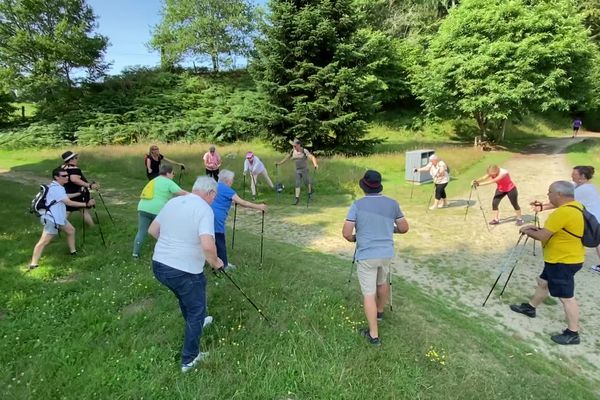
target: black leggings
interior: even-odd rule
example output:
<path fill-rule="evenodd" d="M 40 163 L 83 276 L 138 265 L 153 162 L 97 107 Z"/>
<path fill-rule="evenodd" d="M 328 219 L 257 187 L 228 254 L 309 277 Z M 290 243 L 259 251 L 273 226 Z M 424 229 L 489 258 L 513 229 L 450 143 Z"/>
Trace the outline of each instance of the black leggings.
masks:
<path fill-rule="evenodd" d="M 219 170 L 220 169 L 212 170 L 205 169 L 206 173 L 206 175 L 213 177 L 214 180 L 218 182 L 218 178 Z"/>
<path fill-rule="evenodd" d="M 445 189 L 448 184 L 448 182 L 440 184 L 435 184 L 435 199 L 438 200 L 442 199 L 446 199 L 447 196 L 446 195 Z"/>
<path fill-rule="evenodd" d="M 503 192 L 496 190 L 495 194 L 492 201 L 492 209 L 497 212 L 500 201 L 503 197 L 508 196 L 512 206 L 513 206 L 514 210 L 519 211 L 520 209 L 518 202 L 518 192 L 516 186 L 508 192 Z"/>

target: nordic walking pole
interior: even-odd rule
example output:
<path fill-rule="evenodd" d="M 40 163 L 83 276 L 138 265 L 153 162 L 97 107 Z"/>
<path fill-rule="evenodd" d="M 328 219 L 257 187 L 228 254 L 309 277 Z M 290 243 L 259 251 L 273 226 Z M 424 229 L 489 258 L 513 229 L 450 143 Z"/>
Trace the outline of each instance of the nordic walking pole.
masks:
<path fill-rule="evenodd" d="M 351 266 L 350 271 L 349 277 L 347 283 L 349 284 L 351 281 L 352 276 L 356 260 L 357 247 L 355 245 L 355 250 L 353 255 L 352 262 Z"/>
<path fill-rule="evenodd" d="M 315 168 L 312 175 L 312 179 L 310 179 L 308 180 L 307 191 L 307 207 L 308 209 L 309 205 L 313 191 L 314 191 L 314 179 L 316 172 L 316 168 Z M 309 173 L 309 179 L 310 177 L 310 171 Z M 310 191 L 308 190 L 309 188 L 310 186 Z"/>
<path fill-rule="evenodd" d="M 271 322 L 262 312 L 257 306 L 246 294 L 241 288 L 231 277 L 222 267 L 218 270 L 223 273 L 229 280 L 251 304 L 265 320 L 266 321 L 270 323 Z"/>
<path fill-rule="evenodd" d="M 235 203 L 234 206 L 234 213 L 233 224 L 232 237 L 232 241 L 231 245 L 232 251 L 234 248 L 235 237 L 236 223 L 237 205 L 237 203 Z"/>
<path fill-rule="evenodd" d="M 535 211 L 534 220 L 534 225 L 538 228 L 540 228 L 538 213 L 538 211 Z M 536 240 L 533 240 L 533 256 L 536 256 Z"/>
<path fill-rule="evenodd" d="M 260 255 L 260 268 L 262 268 L 263 264 L 263 257 L 264 237 L 264 226 L 265 216 L 265 212 L 263 209 L 262 213 L 261 230 Z"/>
<path fill-rule="evenodd" d="M 413 179 L 411 188 L 410 197 L 411 201 L 413 197 L 413 195 L 416 179 L 417 170 L 413 170 Z"/>
<path fill-rule="evenodd" d="M 475 187 L 475 191 L 478 199 L 480 210 L 481 210 L 484 221 L 484 223 L 486 227 L 488 232 L 491 232 L 487 220 L 484 209 L 483 208 L 480 196 L 476 185 Z"/>
<path fill-rule="evenodd" d="M 81 248 L 82 250 L 85 244 L 85 224 L 86 226 L 85 219 L 85 209 L 83 209 L 81 210 L 82 224 L 82 241 Z"/>
<path fill-rule="evenodd" d="M 393 311 L 393 292 L 392 287 L 393 289 L 392 282 L 392 269 L 390 264 L 390 269 L 388 274 L 389 292 L 389 298 L 390 312 Z"/>
<path fill-rule="evenodd" d="M 465 222 L 466 220 L 470 205 L 470 202 L 471 200 L 474 187 L 472 185 L 471 187 L 468 200 L 466 209 L 464 218 Z"/>
<path fill-rule="evenodd" d="M 500 296 L 502 296 L 511 278 L 520 258 L 523 252 L 523 250 L 526 246 L 526 244 L 529 238 L 529 236 L 527 236 L 520 251 L 515 258 L 515 260 L 505 283 L 500 294 Z"/>
<path fill-rule="evenodd" d="M 178 178 L 178 185 L 181 186 L 181 182 L 182 178 L 185 168 L 182 164 L 180 167 L 180 174 Z"/>
<path fill-rule="evenodd" d="M 277 203 L 281 202 L 280 201 L 281 191 L 280 192 L 281 183 L 279 179 L 279 173 L 278 164 L 275 164 L 276 170 L 276 184 L 275 184 L 277 195 Z"/>
<path fill-rule="evenodd" d="M 431 202 L 434 196 L 435 190 L 435 183 L 434 185 L 434 189 L 430 197 L 426 206 L 427 206 L 426 213 L 428 213 L 430 205 L 429 207 L 429 205 Z"/>
<path fill-rule="evenodd" d="M 244 170 L 243 179 L 243 187 L 242 194 L 243 192 L 243 197 L 245 197 L 246 183 L 246 175 Z"/>
<path fill-rule="evenodd" d="M 500 278 L 505 271 L 511 258 L 519 244 L 524 235 L 525 234 L 520 234 L 516 244 L 515 245 L 511 250 L 509 254 L 505 259 L 505 261 L 494 283 L 491 288 L 482 305 L 484 308 L 490 296 L 498 283 Z"/>
<path fill-rule="evenodd" d="M 97 192 L 105 209 L 110 219 L 114 226 L 115 222 L 107 207 L 102 195 L 100 191 L 100 190 L 97 189 Z"/>
<path fill-rule="evenodd" d="M 93 210 L 94 208 L 94 213 L 96 217 L 98 227 L 101 238 L 102 241 L 105 248 L 107 247 L 104 236 L 102 231 L 100 222 L 98 214 L 94 205 Z"/>

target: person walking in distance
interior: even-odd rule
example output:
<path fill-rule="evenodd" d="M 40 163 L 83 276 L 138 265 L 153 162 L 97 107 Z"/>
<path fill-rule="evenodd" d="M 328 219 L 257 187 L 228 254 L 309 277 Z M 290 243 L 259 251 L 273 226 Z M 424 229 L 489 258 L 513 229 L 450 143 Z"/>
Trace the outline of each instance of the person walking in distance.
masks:
<path fill-rule="evenodd" d="M 507 170 L 499 167 L 496 165 L 492 165 L 488 167 L 486 175 L 485 175 L 471 182 L 474 187 L 487 185 L 495 183 L 497 186 L 492 202 L 493 218 L 489 223 L 491 225 L 497 225 L 500 223 L 499 218 L 499 205 L 501 200 L 506 196 L 508 197 L 515 211 L 516 217 L 516 223 L 518 227 L 524 223 L 520 207 L 518 203 L 518 191 Z"/>
<path fill-rule="evenodd" d="M 292 142 L 293 150 L 282 160 L 274 164 L 278 165 L 282 165 L 290 159 L 294 160 L 295 164 L 295 199 L 293 205 L 297 205 L 300 199 L 301 187 L 303 183 L 307 185 L 308 193 L 309 197 L 312 196 L 312 184 L 308 166 L 308 159 L 310 159 L 315 169 L 318 169 L 318 165 L 316 157 L 303 147 L 301 142 L 297 138 Z"/>
<path fill-rule="evenodd" d="M 579 202 L 600 222 L 600 195 L 593 183 L 589 182 L 594 177 L 595 170 L 593 166 L 575 166 L 572 171 L 571 176 L 575 186 L 574 191 L 574 199 Z M 553 209 L 556 207 L 551 203 L 543 203 L 539 201 L 532 201 L 531 205 L 536 212 L 537 212 Z M 600 273 L 600 265 L 596 265 L 591 267 L 592 272 Z M 600 245 L 595 249 L 600 259 Z"/>
<path fill-rule="evenodd" d="M 528 303 L 514 304 L 510 306 L 512 311 L 523 314 L 531 318 L 536 317 L 536 310 L 549 295 L 559 298 L 563 306 L 567 322 L 567 327 L 562 333 L 551 336 L 551 340 L 561 345 L 580 344 L 580 337 L 578 332 L 579 308 L 574 295 L 574 276 L 582 267 L 585 255 L 584 247 L 581 240 L 584 230 L 583 205 L 574 199 L 574 188 L 572 183 L 567 181 L 558 181 L 551 184 L 548 190 L 548 200 L 556 209 L 549 216 L 542 229 L 532 225 L 521 227 L 520 232 L 534 239 L 542 242 L 544 262 L 544 268 L 537 281 L 537 287 L 533 296 Z"/>
<path fill-rule="evenodd" d="M 577 135 L 582 125 L 582 120 L 579 118 L 575 118 L 572 124 L 572 130 L 573 128 L 572 134 L 572 138 L 575 138 Z"/>
<path fill-rule="evenodd" d="M 77 208 L 85 208 L 94 206 L 95 202 L 93 199 L 83 202 L 76 201 L 71 198 L 79 195 L 77 194 L 68 195 L 64 188 L 69 178 L 69 174 L 62 168 L 57 168 L 52 171 L 53 181 L 49 184 L 45 202 L 45 212 L 41 215 L 40 219 L 43 225 L 42 235 L 34 248 L 29 268 L 30 270 L 37 268 L 44 249 L 53 239 L 61 229 L 66 235 L 67 243 L 71 255 L 76 255 L 75 234 L 75 228 L 67 221 L 66 206 Z"/>
<path fill-rule="evenodd" d="M 206 281 L 204 271 L 205 262 L 217 270 L 223 267 L 223 262 L 217 257 L 214 236 L 214 216 L 210 205 L 216 196 L 216 182 L 208 176 L 197 177 L 190 194 L 176 197 L 168 201 L 151 224 L 147 232 L 157 240 L 152 260 L 152 269 L 157 280 L 172 291 L 178 300 L 183 318 L 185 322 L 184 339 L 181 354 L 181 372 L 188 372 L 209 354 L 201 351 L 200 343 L 206 314 Z"/>
<path fill-rule="evenodd" d="M 443 208 L 448 207 L 447 197 L 445 189 L 449 181 L 448 167 L 444 161 L 439 159 L 437 155 L 434 154 L 429 157 L 429 163 L 421 168 L 414 168 L 413 173 L 424 171 L 429 172 L 433 179 L 433 182 L 435 186 L 435 198 L 434 203 L 430 206 L 430 210 L 437 208 Z"/>
<path fill-rule="evenodd" d="M 246 158 L 244 164 L 243 174 L 250 173 L 250 179 L 252 199 L 255 200 L 256 194 L 256 185 L 258 176 L 263 176 L 269 187 L 273 188 L 274 190 L 274 186 L 262 161 L 251 151 L 246 153 Z"/>
<path fill-rule="evenodd" d="M 204 166 L 205 166 L 206 175 L 211 176 L 216 181 L 218 181 L 219 169 L 221 167 L 222 161 L 220 155 L 218 154 L 214 145 L 211 145 L 208 152 L 205 153 L 203 157 Z"/>
<path fill-rule="evenodd" d="M 372 345 L 381 345 L 378 329 L 378 320 L 383 320 L 383 311 L 389 295 L 389 278 L 391 262 L 394 256 L 394 250 L 393 233 L 408 233 L 409 225 L 400 208 L 398 202 L 381 194 L 383 187 L 380 173 L 373 170 L 368 170 L 358 184 L 366 195 L 352 204 L 348 213 L 342 229 L 342 235 L 348 242 L 356 242 L 356 260 L 357 274 L 363 296 L 364 310 L 368 323 L 368 327 L 359 329 L 359 333 Z"/>
<path fill-rule="evenodd" d="M 214 213 L 214 220 L 215 238 L 218 256 L 223 262 L 226 269 L 233 269 L 236 267 L 228 262 L 226 241 L 225 234 L 225 226 L 229 211 L 233 202 L 243 207 L 259 210 L 264 212 L 268 207 L 264 204 L 257 204 L 241 199 L 232 188 L 235 174 L 231 170 L 224 169 L 219 174 L 219 180 L 217 188 L 217 194 L 215 199 L 211 206 Z"/>

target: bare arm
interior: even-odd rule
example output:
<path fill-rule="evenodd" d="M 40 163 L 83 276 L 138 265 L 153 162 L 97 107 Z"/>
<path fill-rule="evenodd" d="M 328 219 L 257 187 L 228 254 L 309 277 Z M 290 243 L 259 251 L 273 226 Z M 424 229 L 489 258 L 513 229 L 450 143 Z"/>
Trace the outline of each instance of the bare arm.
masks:
<path fill-rule="evenodd" d="M 545 242 L 551 238 L 554 233 L 544 228 L 538 228 L 533 225 L 528 225 L 521 228 L 520 232 L 525 234 L 533 239 Z"/>
<path fill-rule="evenodd" d="M 174 195 L 179 196 L 186 195 L 190 193 L 184 190 L 180 190 L 180 191 L 174 193 Z"/>
<path fill-rule="evenodd" d="M 82 202 L 74 201 L 68 197 L 62 200 L 62 201 L 65 205 L 73 207 L 84 208 L 91 207 L 95 206 L 95 200 L 93 199 L 89 200 L 86 204 L 86 202 Z M 77 193 L 78 196 L 81 193 Z"/>
<path fill-rule="evenodd" d="M 184 164 L 182 163 L 178 163 L 180 162 L 175 161 L 164 156 L 163 155 L 163 159 L 168 162 L 172 164 L 175 164 L 180 166 L 184 166 Z"/>
<path fill-rule="evenodd" d="M 354 233 L 356 223 L 353 221 L 346 220 L 344 223 L 342 230 L 342 234 L 345 239 L 350 242 L 356 242 L 356 236 Z"/>
<path fill-rule="evenodd" d="M 211 235 L 204 234 L 200 236 L 201 246 L 207 262 L 210 264 L 213 269 L 221 269 L 224 265 L 223 261 L 217 256 L 217 252 L 214 237 Z"/>
<path fill-rule="evenodd" d="M 95 183 L 88 183 L 82 180 L 80 175 L 70 175 L 69 178 L 70 181 L 79 186 L 84 187 L 90 189 L 97 189 L 99 188 L 99 184 Z"/>
<path fill-rule="evenodd" d="M 288 161 L 291 157 L 291 154 L 288 153 L 281 161 L 277 162 L 275 162 L 275 165 L 281 165 Z"/>
<path fill-rule="evenodd" d="M 241 199 L 237 194 L 233 196 L 232 200 L 236 203 L 242 206 L 242 207 L 254 209 L 262 211 L 266 211 L 268 207 L 264 204 L 259 204 L 250 202 L 242 199 Z"/>
<path fill-rule="evenodd" d="M 402 217 L 395 220 L 395 222 L 394 233 L 401 234 L 407 233 L 409 229 L 409 225 L 406 219 L 407 218 Z"/>
<path fill-rule="evenodd" d="M 153 238 L 158 239 L 160 235 L 160 225 L 155 218 L 151 224 L 148 229 L 148 232 Z"/>
<path fill-rule="evenodd" d="M 318 169 L 318 163 L 316 157 L 311 153 L 309 153 L 309 157 L 310 157 L 312 162 L 315 169 Z"/>
<path fill-rule="evenodd" d="M 417 172 L 428 171 L 431 169 L 432 165 L 432 164 L 430 161 L 429 163 L 422 167 L 418 168 L 414 168 L 413 171 L 413 172 Z"/>
<path fill-rule="evenodd" d="M 147 157 L 145 161 L 146 162 L 147 172 L 150 173 L 152 172 L 151 167 L 151 162 L 150 157 Z"/>

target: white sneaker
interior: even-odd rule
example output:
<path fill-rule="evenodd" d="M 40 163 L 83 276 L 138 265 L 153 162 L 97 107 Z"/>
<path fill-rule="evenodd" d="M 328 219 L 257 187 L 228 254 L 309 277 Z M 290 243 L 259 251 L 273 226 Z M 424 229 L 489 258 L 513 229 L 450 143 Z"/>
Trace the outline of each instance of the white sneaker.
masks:
<path fill-rule="evenodd" d="M 593 272 L 600 273 L 600 265 L 596 265 L 598 266 L 593 266 L 589 269 Z"/>
<path fill-rule="evenodd" d="M 230 263 L 228 263 L 228 264 L 225 268 L 226 271 L 232 271 L 236 269 L 237 267 L 234 265 Z"/>
<path fill-rule="evenodd" d="M 434 210 L 438 207 L 435 205 L 433 205 L 429 207 L 429 210 Z"/>
<path fill-rule="evenodd" d="M 200 352 L 196 358 L 189 363 L 186 364 L 182 364 L 181 369 L 182 373 L 185 373 L 192 369 L 192 368 L 206 357 L 207 357 L 209 353 L 207 352 Z"/>
<path fill-rule="evenodd" d="M 213 322 L 213 317 L 209 315 L 210 316 L 206 316 L 203 323 L 203 328 L 205 328 Z"/>

